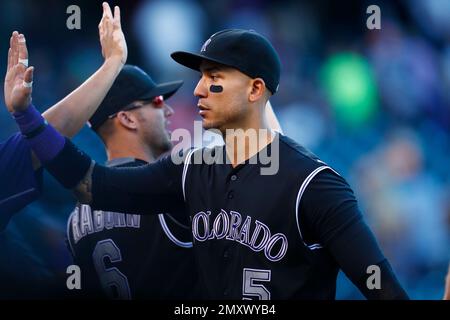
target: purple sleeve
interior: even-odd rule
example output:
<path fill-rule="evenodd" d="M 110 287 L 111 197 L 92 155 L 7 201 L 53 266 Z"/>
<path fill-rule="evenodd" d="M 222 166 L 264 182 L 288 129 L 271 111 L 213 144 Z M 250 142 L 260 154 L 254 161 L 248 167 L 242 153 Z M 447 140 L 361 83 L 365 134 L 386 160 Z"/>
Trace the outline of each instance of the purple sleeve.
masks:
<path fill-rule="evenodd" d="M 31 158 L 31 149 L 28 142 L 23 138 L 21 134 L 15 134 L 9 138 L 6 142 L 0 144 L 0 231 L 4 228 L 12 215 L 37 198 L 40 192 L 42 180 L 42 169 L 36 172 L 33 170 Z"/>

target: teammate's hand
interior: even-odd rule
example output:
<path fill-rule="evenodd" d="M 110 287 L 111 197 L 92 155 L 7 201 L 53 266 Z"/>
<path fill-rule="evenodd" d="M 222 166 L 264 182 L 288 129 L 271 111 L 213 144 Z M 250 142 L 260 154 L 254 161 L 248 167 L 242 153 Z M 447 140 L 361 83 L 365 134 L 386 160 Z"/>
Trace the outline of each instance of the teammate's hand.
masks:
<path fill-rule="evenodd" d="M 102 48 L 102 54 L 105 60 L 112 59 L 118 59 L 122 64 L 122 65 L 126 63 L 127 57 L 127 46 L 125 38 L 121 27 L 120 8 L 117 6 L 115 6 L 114 11 L 114 17 L 108 3 L 103 2 L 103 15 L 98 27 L 99 27 L 99 32 L 100 40 Z"/>
<path fill-rule="evenodd" d="M 24 35 L 14 31 L 10 39 L 10 47 L 8 53 L 8 57 L 7 70 L 4 83 L 4 88 L 5 104 L 9 112 L 20 111 L 25 111 L 31 102 L 32 84 L 34 67 L 28 67 L 28 53 Z"/>

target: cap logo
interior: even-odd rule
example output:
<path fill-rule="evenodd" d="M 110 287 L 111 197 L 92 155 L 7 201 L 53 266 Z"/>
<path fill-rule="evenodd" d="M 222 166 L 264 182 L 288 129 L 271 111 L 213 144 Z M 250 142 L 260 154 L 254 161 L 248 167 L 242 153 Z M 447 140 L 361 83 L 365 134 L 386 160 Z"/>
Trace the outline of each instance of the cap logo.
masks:
<path fill-rule="evenodd" d="M 201 52 L 205 52 L 207 48 L 207 47 L 210 43 L 211 42 L 211 38 L 209 38 L 203 45 L 201 49 Z"/>

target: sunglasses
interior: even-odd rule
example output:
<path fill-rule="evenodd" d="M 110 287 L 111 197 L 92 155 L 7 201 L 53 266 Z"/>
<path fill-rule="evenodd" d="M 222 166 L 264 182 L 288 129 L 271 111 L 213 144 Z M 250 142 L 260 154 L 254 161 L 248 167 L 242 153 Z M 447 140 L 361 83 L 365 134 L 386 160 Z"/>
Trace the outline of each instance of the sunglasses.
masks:
<path fill-rule="evenodd" d="M 150 103 L 154 105 L 155 107 L 159 108 L 163 106 L 164 104 L 164 98 L 161 94 L 160 96 L 157 96 L 151 100 L 143 102 L 136 102 L 129 105 L 122 109 L 118 112 L 108 116 L 108 119 L 114 118 L 120 111 L 124 111 L 128 111 L 140 108 Z"/>

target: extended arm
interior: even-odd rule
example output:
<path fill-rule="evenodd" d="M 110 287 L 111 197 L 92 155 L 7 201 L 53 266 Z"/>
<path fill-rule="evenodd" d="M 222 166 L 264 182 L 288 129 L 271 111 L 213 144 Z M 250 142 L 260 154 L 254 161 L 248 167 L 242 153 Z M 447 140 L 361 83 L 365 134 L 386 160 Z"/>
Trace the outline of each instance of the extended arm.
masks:
<path fill-rule="evenodd" d="M 372 232 L 364 221 L 358 207 L 357 202 L 351 189 L 344 179 L 330 170 L 323 170 L 313 179 L 306 189 L 300 204 L 299 213 L 304 241 L 314 243 L 318 242 L 330 252 L 340 267 L 349 278 L 359 289 L 367 299 L 408 299 L 407 295 L 401 286 L 387 260 L 382 253 Z M 374 270 L 379 270 L 379 286 L 368 285 L 369 277 L 374 274 Z"/>
<path fill-rule="evenodd" d="M 127 58 L 127 45 L 121 28 L 120 15 L 120 11 L 118 7 L 115 8 L 115 16 L 113 17 L 110 9 L 108 3 L 103 3 L 103 15 L 99 25 L 99 34 L 102 51 L 105 60 L 102 66 L 89 78 L 80 86 L 60 101 L 43 113 L 43 116 L 61 133 L 66 136 L 71 137 L 75 135 L 84 125 L 89 118 L 93 115 L 112 85 L 116 77 L 125 63 Z"/>
<path fill-rule="evenodd" d="M 103 16 L 99 24 L 99 33 L 102 52 L 105 60 L 102 66 L 88 79 L 79 87 L 63 99 L 47 110 L 43 115 L 59 132 L 68 137 L 74 136 L 84 125 L 88 119 L 92 116 L 110 88 L 125 62 L 127 57 L 127 48 L 120 22 L 120 11 L 116 6 L 114 18 L 107 3 L 103 3 Z M 34 68 L 27 66 L 28 58 L 28 52 L 24 35 L 14 31 L 10 40 L 10 48 L 8 52 L 8 66 L 5 81 L 5 102 L 9 111 L 13 112 L 12 100 L 13 94 L 31 95 Z M 16 87 L 18 92 L 13 92 L 12 88 L 23 81 L 29 85 Z M 33 165 L 35 169 L 41 165 L 33 155 Z"/>
<path fill-rule="evenodd" d="M 64 187 L 74 190 L 80 203 L 88 204 L 94 209 L 141 214 L 155 214 L 165 210 L 171 211 L 172 205 L 175 209 L 183 200 L 181 179 L 183 171 L 183 164 L 174 164 L 169 156 L 149 165 L 129 168 L 106 167 L 96 164 L 66 138 L 63 146 L 56 155 L 48 161 L 43 161 L 46 168 Z M 34 148 L 40 159 L 44 158 L 48 154 L 41 154 L 38 148 Z M 45 143 L 52 143 L 52 139 L 47 139 Z M 37 145 L 33 141 L 31 145 Z"/>

